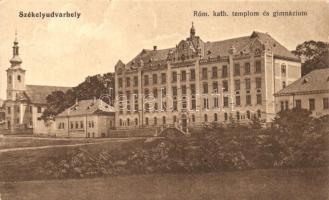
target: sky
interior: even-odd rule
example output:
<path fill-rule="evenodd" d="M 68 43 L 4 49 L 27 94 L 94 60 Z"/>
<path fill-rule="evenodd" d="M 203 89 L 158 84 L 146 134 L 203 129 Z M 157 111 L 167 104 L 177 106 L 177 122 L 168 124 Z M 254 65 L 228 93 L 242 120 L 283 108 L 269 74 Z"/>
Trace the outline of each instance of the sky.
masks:
<path fill-rule="evenodd" d="M 0 98 L 5 99 L 6 81 L 6 70 L 10 65 L 9 61 L 12 56 L 12 47 L 16 29 L 20 48 L 20 56 L 23 61 L 22 66 L 26 71 L 26 84 L 68 86 L 75 86 L 84 80 L 87 76 L 102 73 L 113 72 L 116 62 L 120 59 L 126 63 L 144 49 L 152 49 L 155 44 L 159 49 L 173 47 L 181 41 L 189 36 L 189 30 L 193 20 L 196 31 L 203 41 L 215 41 L 249 35 L 255 30 L 268 33 L 279 42 L 291 50 L 306 40 L 317 40 L 329 42 L 329 1 L 241 1 L 189 1 L 185 0 L 177 1 L 148 1 L 96 0 L 0 0 Z M 204 11 L 212 14 L 212 10 L 219 11 L 224 10 L 229 14 L 233 11 L 257 11 L 261 13 L 265 11 L 271 12 L 276 11 L 307 11 L 308 15 L 301 17 L 275 17 L 270 16 L 248 17 L 235 17 L 231 16 L 223 17 L 193 17 L 193 11 Z M 19 11 L 28 12 L 81 12 L 80 18 L 50 18 L 46 19 L 34 18 L 19 18 Z"/>

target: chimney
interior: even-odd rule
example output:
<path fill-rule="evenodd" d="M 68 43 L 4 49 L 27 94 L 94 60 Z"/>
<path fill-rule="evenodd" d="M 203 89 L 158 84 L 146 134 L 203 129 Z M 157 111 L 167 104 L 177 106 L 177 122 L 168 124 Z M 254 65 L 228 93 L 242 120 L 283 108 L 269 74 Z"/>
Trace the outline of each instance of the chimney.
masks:
<path fill-rule="evenodd" d="M 153 46 L 153 50 L 156 51 L 157 50 L 157 46 Z"/>

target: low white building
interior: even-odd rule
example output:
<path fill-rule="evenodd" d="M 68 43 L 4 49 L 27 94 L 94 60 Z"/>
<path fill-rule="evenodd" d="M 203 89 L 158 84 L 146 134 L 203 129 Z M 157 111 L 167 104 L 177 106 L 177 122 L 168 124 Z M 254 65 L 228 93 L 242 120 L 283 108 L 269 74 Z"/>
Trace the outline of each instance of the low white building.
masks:
<path fill-rule="evenodd" d="M 315 70 L 297 80 L 275 94 L 276 102 L 276 112 L 280 112 L 282 110 L 294 108 L 305 109 L 312 111 L 313 116 L 321 116 L 329 114 L 329 68 Z"/>
<path fill-rule="evenodd" d="M 114 108 L 109 105 L 103 101 L 99 99 L 94 99 L 92 100 L 84 100 L 77 102 L 77 103 L 56 116 L 55 121 L 56 126 L 54 132 L 57 137 L 83 137 L 87 138 L 92 137 L 109 137 L 112 130 L 114 130 L 115 120 L 115 113 Z"/>

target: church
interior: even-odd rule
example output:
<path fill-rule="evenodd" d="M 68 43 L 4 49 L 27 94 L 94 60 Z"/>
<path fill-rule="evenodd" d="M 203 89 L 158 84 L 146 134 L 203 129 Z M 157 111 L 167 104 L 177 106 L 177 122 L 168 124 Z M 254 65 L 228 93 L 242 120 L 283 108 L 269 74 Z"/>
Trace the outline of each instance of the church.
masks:
<path fill-rule="evenodd" d="M 25 82 L 26 70 L 22 66 L 22 60 L 19 55 L 19 45 L 16 34 L 13 46 L 13 56 L 10 60 L 10 67 L 6 70 L 7 74 L 7 89 L 6 93 L 7 97 L 3 104 L 3 109 L 5 113 L 5 121 L 4 123 L 2 133 L 11 134 L 32 134 L 37 135 L 50 133 L 54 126 L 54 122 L 50 121 L 47 122 L 42 119 L 42 114 L 46 107 L 46 99 L 48 95 L 55 91 L 61 91 L 65 92 L 69 87 L 48 86 L 40 85 L 27 85 Z"/>

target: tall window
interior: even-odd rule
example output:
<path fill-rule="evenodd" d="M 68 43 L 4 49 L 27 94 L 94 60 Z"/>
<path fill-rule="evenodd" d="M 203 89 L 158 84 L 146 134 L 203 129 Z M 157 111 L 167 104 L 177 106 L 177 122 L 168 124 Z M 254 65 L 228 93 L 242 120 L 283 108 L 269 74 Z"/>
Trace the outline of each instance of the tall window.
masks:
<path fill-rule="evenodd" d="M 218 97 L 214 97 L 213 100 L 214 104 L 214 108 L 219 108 L 219 98 Z"/>
<path fill-rule="evenodd" d="M 295 101 L 295 105 L 296 109 L 301 109 L 302 108 L 301 104 L 302 106 L 302 103 L 300 99 L 296 100 Z"/>
<path fill-rule="evenodd" d="M 126 87 L 130 87 L 130 77 L 127 77 L 126 80 Z"/>
<path fill-rule="evenodd" d="M 238 63 L 234 65 L 234 76 L 236 76 L 240 75 L 240 63 L 239 65 Z"/>
<path fill-rule="evenodd" d="M 246 113 L 247 115 L 247 119 L 250 119 L 251 117 L 251 116 L 249 109 Z"/>
<path fill-rule="evenodd" d="M 157 125 L 157 117 L 154 117 L 154 125 Z"/>
<path fill-rule="evenodd" d="M 240 106 L 241 104 L 240 96 L 236 96 L 236 103 L 235 101 L 236 105 L 236 106 Z"/>
<path fill-rule="evenodd" d="M 245 62 L 244 69 L 245 74 L 250 74 L 250 64 L 248 61 L 246 64 Z"/>
<path fill-rule="evenodd" d="M 261 94 L 257 94 L 256 99 L 257 97 L 257 102 L 256 103 L 260 105 L 262 104 L 262 95 Z"/>
<path fill-rule="evenodd" d="M 173 87 L 172 88 L 172 93 L 174 97 L 177 97 L 177 87 L 175 86 Z"/>
<path fill-rule="evenodd" d="M 309 98 L 309 108 L 311 111 L 315 110 L 315 99 L 311 98 L 310 100 Z"/>
<path fill-rule="evenodd" d="M 207 68 L 203 68 L 202 71 L 202 79 L 207 79 L 208 77 L 208 73 L 207 75 L 208 71 L 207 73 Z"/>
<path fill-rule="evenodd" d="M 260 78 L 256 78 L 256 89 L 261 89 L 262 85 L 262 79 Z"/>
<path fill-rule="evenodd" d="M 250 79 L 245 79 L 245 88 L 246 90 L 250 90 L 251 88 L 251 84 Z"/>
<path fill-rule="evenodd" d="M 163 116 L 162 121 L 163 124 L 166 124 L 166 118 L 167 117 Z"/>
<path fill-rule="evenodd" d="M 208 94 L 208 83 L 203 83 L 203 92 L 204 94 Z"/>
<path fill-rule="evenodd" d="M 191 69 L 190 74 L 190 80 L 193 81 L 195 80 L 195 69 Z"/>
<path fill-rule="evenodd" d="M 251 105 L 251 96 L 252 95 L 248 94 L 246 96 L 246 105 Z"/>
<path fill-rule="evenodd" d="M 228 119 L 228 114 L 226 113 L 224 113 L 224 120 L 227 121 Z"/>
<path fill-rule="evenodd" d="M 213 82 L 213 93 L 219 93 L 218 88 L 218 82 Z"/>
<path fill-rule="evenodd" d="M 181 81 L 186 81 L 186 71 L 184 70 L 182 71 L 181 72 Z"/>
<path fill-rule="evenodd" d="M 187 89 L 186 85 L 182 85 L 181 89 L 182 87 L 182 95 L 186 95 L 187 93 Z"/>
<path fill-rule="evenodd" d="M 215 65 L 213 68 L 212 66 L 212 78 L 217 78 L 218 77 L 217 68 Z"/>
<path fill-rule="evenodd" d="M 208 117 L 206 113 L 204 116 L 204 122 L 208 122 Z"/>
<path fill-rule="evenodd" d="M 149 85 L 149 76 L 148 75 L 144 75 L 144 85 Z"/>
<path fill-rule="evenodd" d="M 261 73 L 261 61 L 256 61 L 255 64 L 255 73 Z"/>
<path fill-rule="evenodd" d="M 153 95 L 156 99 L 158 97 L 158 93 L 157 88 L 154 88 L 153 91 Z"/>
<path fill-rule="evenodd" d="M 153 84 L 157 84 L 157 74 L 153 74 L 152 77 L 153 80 Z"/>
<path fill-rule="evenodd" d="M 235 91 L 240 90 L 240 80 L 236 80 L 234 81 L 235 85 L 235 90 L 237 90 Z"/>
<path fill-rule="evenodd" d="M 172 73 L 172 80 L 174 83 L 177 82 L 177 72 L 175 71 L 173 72 Z"/>
<path fill-rule="evenodd" d="M 134 86 L 138 86 L 138 76 L 134 76 L 133 80 L 134 82 Z"/>
<path fill-rule="evenodd" d="M 228 69 L 227 65 L 223 65 L 222 68 L 222 77 L 227 77 L 228 75 Z"/>
<path fill-rule="evenodd" d="M 238 110 L 236 113 L 236 118 L 238 122 L 240 119 L 240 112 Z"/>
<path fill-rule="evenodd" d="M 195 84 L 191 84 L 190 87 L 191 93 L 192 95 L 196 94 L 196 88 Z"/>
<path fill-rule="evenodd" d="M 223 86 L 223 91 L 226 92 L 228 91 L 228 82 L 229 81 L 225 80 L 222 82 Z"/>
<path fill-rule="evenodd" d="M 149 120 L 147 116 L 145 119 L 145 124 L 148 125 L 149 125 Z"/>
<path fill-rule="evenodd" d="M 18 74 L 17 79 L 20 83 L 21 81 L 21 76 L 19 75 Z"/>
<path fill-rule="evenodd" d="M 323 98 L 323 109 L 329 109 L 329 98 Z"/>
<path fill-rule="evenodd" d="M 208 98 L 204 98 L 203 101 L 203 108 L 205 109 L 209 109 L 209 102 Z"/>
<path fill-rule="evenodd" d="M 214 113 L 214 121 L 218 121 L 218 117 L 217 113 Z"/>
<path fill-rule="evenodd" d="M 166 83 L 166 73 L 162 73 L 161 76 L 161 83 L 164 84 Z"/>
<path fill-rule="evenodd" d="M 118 84 L 119 88 L 121 88 L 123 84 L 122 79 L 123 78 L 119 78 L 118 80 Z"/>
<path fill-rule="evenodd" d="M 287 65 L 283 64 L 281 66 L 281 75 L 284 76 L 286 75 L 286 66 Z"/>
<path fill-rule="evenodd" d="M 223 98 L 223 105 L 224 107 L 228 107 L 229 102 L 228 104 L 228 98 L 229 97 L 225 96 Z"/>

